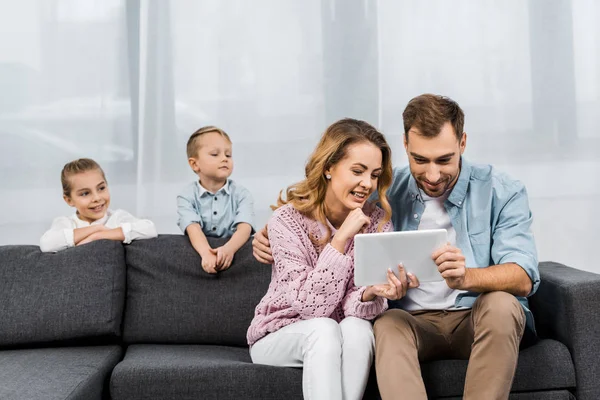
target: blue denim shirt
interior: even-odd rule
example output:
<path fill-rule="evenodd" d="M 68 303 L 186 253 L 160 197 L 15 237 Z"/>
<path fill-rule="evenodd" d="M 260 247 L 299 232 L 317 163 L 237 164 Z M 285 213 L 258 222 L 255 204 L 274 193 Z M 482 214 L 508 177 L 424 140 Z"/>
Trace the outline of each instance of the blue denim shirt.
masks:
<path fill-rule="evenodd" d="M 481 268 L 504 263 L 515 263 L 522 267 L 532 280 L 532 289 L 529 296 L 537 290 L 540 280 L 536 247 L 531 229 L 532 216 L 529 206 L 525 185 L 488 165 L 471 165 L 463 157 L 459 177 L 444 205 L 449 215 L 452 225 L 456 232 L 456 246 L 461 249 L 466 259 L 466 268 Z M 392 221 L 396 230 L 417 230 L 425 207 L 415 180 L 407 167 L 395 169 L 392 185 L 387 193 L 392 209 Z M 456 306 L 471 307 L 479 294 L 472 292 L 460 293 L 456 301 Z M 527 326 L 535 332 L 533 317 L 528 308 L 528 300 L 523 297 L 517 297 L 524 309 L 527 321 Z M 389 301 L 390 308 L 400 308 L 400 301 Z"/>
<path fill-rule="evenodd" d="M 254 214 L 253 200 L 249 191 L 232 180 L 228 180 L 224 187 L 213 194 L 200 185 L 199 181 L 198 180 L 186 186 L 177 198 L 178 225 L 185 235 L 187 226 L 193 223 L 199 223 L 205 236 L 218 237 L 231 237 L 235 231 L 238 224 L 243 222 L 251 225 L 254 233 L 253 219 L 254 221 Z"/>

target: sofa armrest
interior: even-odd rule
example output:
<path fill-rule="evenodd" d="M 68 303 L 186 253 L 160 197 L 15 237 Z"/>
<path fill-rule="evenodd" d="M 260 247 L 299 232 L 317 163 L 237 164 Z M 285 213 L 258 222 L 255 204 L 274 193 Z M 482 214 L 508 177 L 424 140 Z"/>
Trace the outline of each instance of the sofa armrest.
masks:
<path fill-rule="evenodd" d="M 537 330 L 540 337 L 546 337 L 558 340 L 566 345 L 570 351 L 574 363 L 576 374 L 576 399 L 581 400 L 593 400 L 600 399 L 600 364 L 599 360 L 600 350 L 600 275 L 572 268 L 553 262 L 542 262 L 539 266 L 541 281 L 538 291 L 529 300 L 531 309 L 534 315 Z"/>

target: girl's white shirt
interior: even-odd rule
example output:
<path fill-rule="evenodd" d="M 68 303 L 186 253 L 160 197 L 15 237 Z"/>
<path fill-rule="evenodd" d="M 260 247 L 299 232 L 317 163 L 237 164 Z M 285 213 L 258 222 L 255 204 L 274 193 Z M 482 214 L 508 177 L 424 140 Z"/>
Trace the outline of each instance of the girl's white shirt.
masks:
<path fill-rule="evenodd" d="M 74 229 L 87 227 L 93 225 L 103 225 L 110 229 L 121 227 L 125 238 L 122 243 L 128 244 L 137 239 L 145 239 L 157 237 L 157 232 L 153 222 L 147 219 L 139 219 L 124 210 L 117 210 L 113 211 L 109 209 L 104 217 L 91 223 L 79 219 L 76 213 L 70 216 L 63 216 L 55 218 L 50 229 L 40 238 L 40 248 L 42 252 L 56 252 L 71 247 L 75 247 L 74 238 Z"/>

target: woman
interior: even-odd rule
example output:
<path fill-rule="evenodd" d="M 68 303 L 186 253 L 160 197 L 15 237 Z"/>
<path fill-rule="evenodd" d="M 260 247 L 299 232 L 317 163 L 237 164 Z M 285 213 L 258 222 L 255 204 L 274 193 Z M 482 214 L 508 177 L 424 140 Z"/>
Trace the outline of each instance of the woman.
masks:
<path fill-rule="evenodd" d="M 387 299 L 401 298 L 402 284 L 389 269 L 387 284 L 355 288 L 353 270 L 354 236 L 360 232 L 392 231 L 391 210 L 385 194 L 392 181 L 391 151 L 383 135 L 366 122 L 346 118 L 333 124 L 327 129 L 305 167 L 306 179 L 287 188 L 285 201 L 280 195 L 277 207 L 268 224 L 268 235 L 274 260 L 272 278 L 268 291 L 257 307 L 247 335 L 253 362 L 276 366 L 303 367 L 303 393 L 305 399 L 361 399 L 367 382 L 373 355 L 374 343 L 371 320 L 387 309 Z M 368 198 L 376 189 L 382 209 L 368 202 Z M 419 286 L 416 278 L 411 276 L 411 287 Z"/>

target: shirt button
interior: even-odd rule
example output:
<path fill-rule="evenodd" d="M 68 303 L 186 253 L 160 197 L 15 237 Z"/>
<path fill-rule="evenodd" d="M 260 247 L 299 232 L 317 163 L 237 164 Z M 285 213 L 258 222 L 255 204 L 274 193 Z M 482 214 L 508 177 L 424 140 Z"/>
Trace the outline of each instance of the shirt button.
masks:
<path fill-rule="evenodd" d="M 215 231 L 216 231 L 216 227 L 213 227 L 212 230 Z"/>
<path fill-rule="evenodd" d="M 214 198 L 215 202 L 217 199 L 216 195 Z"/>
<path fill-rule="evenodd" d="M 458 204 L 461 205 L 462 203 L 462 201 L 459 201 Z"/>
<path fill-rule="evenodd" d="M 418 219 L 419 215 L 415 213 L 414 216 L 415 219 Z"/>
<path fill-rule="evenodd" d="M 217 215 L 217 211 L 214 211 L 213 214 L 216 215 Z"/>

